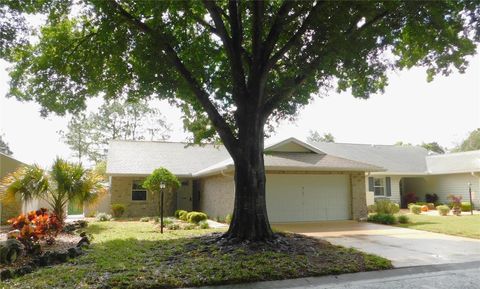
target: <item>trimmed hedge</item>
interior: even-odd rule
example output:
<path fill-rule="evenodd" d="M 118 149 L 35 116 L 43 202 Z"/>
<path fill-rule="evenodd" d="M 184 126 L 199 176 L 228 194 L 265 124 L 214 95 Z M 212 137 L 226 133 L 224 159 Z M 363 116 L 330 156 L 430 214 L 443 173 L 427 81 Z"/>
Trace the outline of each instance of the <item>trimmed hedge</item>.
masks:
<path fill-rule="evenodd" d="M 126 209 L 126 206 L 122 204 L 113 204 L 111 205 L 112 213 L 113 217 L 117 218 L 121 217 L 124 213 Z"/>
<path fill-rule="evenodd" d="M 197 224 L 202 221 L 204 221 L 208 219 L 208 217 L 205 213 L 192 211 L 193 212 L 189 212 L 186 216 L 186 218 L 188 222 Z"/>
<path fill-rule="evenodd" d="M 388 225 L 397 223 L 397 219 L 394 215 L 390 214 L 382 214 L 378 213 L 376 214 L 371 215 L 368 217 L 368 221 L 371 222 L 383 224 L 387 224 Z"/>
<path fill-rule="evenodd" d="M 450 210 L 449 206 L 445 205 L 439 205 L 441 206 L 437 206 L 436 208 L 439 214 L 439 215 L 443 216 L 447 216 L 450 211 Z"/>
<path fill-rule="evenodd" d="M 469 212 L 471 211 L 473 207 L 471 203 L 469 202 L 462 202 L 461 205 L 461 211 L 464 212 Z"/>
<path fill-rule="evenodd" d="M 412 205 L 408 208 L 410 208 L 410 212 L 416 214 L 420 214 L 421 212 L 421 206 L 419 205 Z"/>
<path fill-rule="evenodd" d="M 178 219 L 180 219 L 180 216 L 183 214 L 189 213 L 187 211 L 183 210 L 176 210 L 174 213 L 174 217 Z"/>
<path fill-rule="evenodd" d="M 379 214 L 394 214 L 398 213 L 400 209 L 398 204 L 395 203 L 388 200 L 380 200 L 375 202 L 375 204 L 370 206 L 369 211 L 371 210 L 372 211 Z"/>
<path fill-rule="evenodd" d="M 410 222 L 409 217 L 405 215 L 402 215 L 398 216 L 398 222 L 402 224 L 406 224 Z"/>

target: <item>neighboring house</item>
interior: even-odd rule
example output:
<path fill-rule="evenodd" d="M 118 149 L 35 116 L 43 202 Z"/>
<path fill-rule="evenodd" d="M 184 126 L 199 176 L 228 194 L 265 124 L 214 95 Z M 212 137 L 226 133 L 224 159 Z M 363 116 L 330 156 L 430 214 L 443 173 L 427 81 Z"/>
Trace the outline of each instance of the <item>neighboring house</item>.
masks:
<path fill-rule="evenodd" d="M 425 201 L 425 195 L 434 193 L 438 195 L 439 202 L 448 203 L 448 194 L 461 195 L 464 201 L 469 201 L 469 183 L 473 193 L 473 204 L 480 209 L 480 151 L 474 151 L 458 153 L 440 154 L 431 154 L 424 148 L 417 146 L 406 146 L 384 145 L 329 143 L 309 143 L 326 153 L 354 160 L 369 163 L 386 169 L 382 172 L 372 172 L 367 175 L 366 188 L 368 192 L 373 192 L 374 198 L 379 199 L 385 198 L 400 204 L 402 207 L 406 207 L 405 195 L 411 192 L 415 193 L 420 201 Z"/>
<path fill-rule="evenodd" d="M 0 224 L 5 223 L 9 219 L 18 215 L 22 212 L 22 204 L 21 200 L 17 198 L 15 201 L 6 201 L 0 202 Z M 17 169 L 25 164 L 17 160 L 10 156 L 0 153 L 0 181 L 6 176 L 11 173 L 17 170 Z"/>

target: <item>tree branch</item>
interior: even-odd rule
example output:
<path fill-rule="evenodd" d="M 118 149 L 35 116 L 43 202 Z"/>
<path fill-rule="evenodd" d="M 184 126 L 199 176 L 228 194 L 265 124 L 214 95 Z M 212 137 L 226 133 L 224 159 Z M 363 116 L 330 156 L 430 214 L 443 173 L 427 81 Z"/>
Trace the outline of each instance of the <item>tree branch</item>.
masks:
<path fill-rule="evenodd" d="M 166 36 L 162 32 L 155 30 L 144 23 L 124 9 L 121 5 L 114 0 L 110 0 L 109 3 L 129 24 L 135 27 L 140 31 L 149 35 L 157 42 L 179 73 L 187 83 L 192 91 L 196 96 L 198 100 L 202 105 L 225 144 L 230 153 L 235 154 L 237 150 L 235 150 L 237 141 L 230 127 L 210 100 L 208 94 L 203 90 L 201 86 L 191 73 L 183 63 L 173 48 L 169 43 Z"/>
<path fill-rule="evenodd" d="M 298 30 L 294 34 L 286 43 L 286 44 L 277 51 L 268 61 L 266 65 L 266 71 L 270 70 L 277 62 L 277 61 L 281 59 L 286 52 L 287 52 L 297 43 L 307 30 L 311 24 L 312 20 L 314 19 L 316 14 L 320 11 L 319 9 L 325 1 L 318 1 L 315 5 L 311 10 L 306 18 Z"/>
<path fill-rule="evenodd" d="M 253 1 L 252 5 L 253 17 L 252 26 L 253 24 L 252 31 L 253 31 L 252 36 L 252 46 L 253 64 L 255 70 L 258 65 L 261 57 L 261 53 L 263 26 L 263 16 L 265 5 L 264 1 Z"/>
<path fill-rule="evenodd" d="M 268 35 L 263 45 L 262 58 L 269 59 L 272 52 L 276 44 L 285 24 L 288 22 L 286 17 L 292 6 L 295 1 L 284 0 L 280 8 L 279 9 Z"/>
<path fill-rule="evenodd" d="M 302 67 L 302 73 L 293 79 L 268 100 L 265 103 L 262 110 L 262 113 L 266 119 L 275 109 L 279 103 L 286 100 L 293 95 L 296 91 L 305 81 L 308 77 L 310 75 L 315 71 L 325 55 L 336 50 L 332 49 L 328 49 L 330 50 L 325 50 L 321 53 L 312 61 L 308 63 L 299 64 L 298 67 Z M 357 29 L 350 29 L 349 33 L 347 33 L 346 37 L 354 37 L 355 35 L 360 33 L 373 25 L 383 19 L 392 12 L 387 10 L 378 14 L 363 25 Z M 357 21 L 353 25 L 357 26 Z"/>
<path fill-rule="evenodd" d="M 215 27 L 218 32 L 226 50 L 231 66 L 231 70 L 234 87 L 233 99 L 239 104 L 238 100 L 241 96 L 246 95 L 247 90 L 245 78 L 245 74 L 241 57 L 241 45 L 239 42 L 239 34 L 236 12 L 236 3 L 235 6 L 235 15 L 231 15 L 230 20 L 232 24 L 232 37 L 230 37 L 226 29 L 225 24 L 222 19 L 221 9 L 216 5 L 214 1 L 208 0 L 203 0 L 204 5 L 209 12 L 215 24 Z"/>

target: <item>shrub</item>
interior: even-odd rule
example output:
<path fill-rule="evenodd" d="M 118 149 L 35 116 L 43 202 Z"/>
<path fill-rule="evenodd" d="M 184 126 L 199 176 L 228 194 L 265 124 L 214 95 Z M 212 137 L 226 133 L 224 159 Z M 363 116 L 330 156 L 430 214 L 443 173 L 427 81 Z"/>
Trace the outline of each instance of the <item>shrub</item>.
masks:
<path fill-rule="evenodd" d="M 371 222 L 383 224 L 395 224 L 397 221 L 396 217 L 394 215 L 388 214 L 382 214 L 379 213 L 371 215 L 368 217 L 368 221 Z"/>
<path fill-rule="evenodd" d="M 232 214 L 227 214 L 225 218 L 225 223 L 230 224 L 232 220 L 233 217 Z"/>
<path fill-rule="evenodd" d="M 449 195 L 447 198 L 451 201 L 451 203 L 450 205 L 453 211 L 453 214 L 458 216 L 461 214 L 462 208 L 462 204 L 461 199 L 462 201 L 462 196 Z"/>
<path fill-rule="evenodd" d="M 410 222 L 409 217 L 405 215 L 402 215 L 398 216 L 398 222 L 402 224 L 406 224 Z"/>
<path fill-rule="evenodd" d="M 112 211 L 112 213 L 115 218 L 117 218 L 121 217 L 124 213 L 126 209 L 125 205 L 121 204 L 113 204 L 111 205 Z"/>
<path fill-rule="evenodd" d="M 180 226 L 179 225 L 175 223 L 171 223 L 171 224 L 166 225 L 166 228 L 169 230 L 179 230 L 180 228 Z"/>
<path fill-rule="evenodd" d="M 180 213 L 179 218 L 179 219 L 183 221 L 187 221 L 187 217 L 188 213 L 187 211 L 184 211 Z"/>
<path fill-rule="evenodd" d="M 405 195 L 405 201 L 407 204 L 412 203 L 414 203 L 418 201 L 418 198 L 414 192 L 410 192 Z"/>
<path fill-rule="evenodd" d="M 416 214 L 420 214 L 421 212 L 421 206 L 417 205 L 414 205 L 410 206 L 410 212 Z"/>
<path fill-rule="evenodd" d="M 40 247 L 38 241 L 42 239 L 46 240 L 47 244 L 53 244 L 56 237 L 63 227 L 62 221 L 53 213 L 49 214 L 47 209 L 43 208 L 38 210 L 29 212 L 27 215 L 22 214 L 15 218 L 9 219 L 7 223 L 11 224 L 12 228 L 20 231 L 16 237 L 16 239 L 24 245 L 27 253 L 36 253 Z"/>
<path fill-rule="evenodd" d="M 176 210 L 174 213 L 174 217 L 178 219 L 180 219 L 180 216 L 189 212 L 185 211 L 186 210 Z"/>
<path fill-rule="evenodd" d="M 437 206 L 436 208 L 438 212 L 441 216 L 447 216 L 450 211 L 450 208 L 446 205 L 439 205 L 441 206 Z"/>
<path fill-rule="evenodd" d="M 426 206 L 427 206 L 429 210 L 434 210 L 435 208 L 435 204 L 433 203 L 427 203 Z"/>
<path fill-rule="evenodd" d="M 437 194 L 433 193 L 434 194 L 428 194 L 428 192 L 425 196 L 425 199 L 427 203 L 437 203 L 438 199 L 438 198 Z"/>
<path fill-rule="evenodd" d="M 472 209 L 472 204 L 469 202 L 461 202 L 461 211 L 464 212 L 470 212 Z"/>
<path fill-rule="evenodd" d="M 367 206 L 368 212 L 369 213 L 375 213 L 376 211 L 376 205 L 374 204 L 370 205 Z"/>
<path fill-rule="evenodd" d="M 425 202 L 417 202 L 414 204 L 421 206 L 427 205 L 427 203 Z"/>
<path fill-rule="evenodd" d="M 187 220 L 188 222 L 197 224 L 201 221 L 207 220 L 208 217 L 205 213 L 192 211 L 187 214 Z"/>
<path fill-rule="evenodd" d="M 378 213 L 379 214 L 394 214 L 399 212 L 399 205 L 395 203 L 388 200 L 378 200 L 380 201 L 376 201 L 374 205 L 374 212 Z"/>
<path fill-rule="evenodd" d="M 184 226 L 183 229 L 186 230 L 192 230 L 196 228 L 196 225 L 194 224 L 188 224 Z"/>
<path fill-rule="evenodd" d="M 140 222 L 149 222 L 150 220 L 150 218 L 148 217 L 142 217 L 141 219 L 140 217 Z"/>
<path fill-rule="evenodd" d="M 413 203 L 409 203 L 407 206 L 408 209 L 412 208 L 410 207 L 417 204 Z"/>
<path fill-rule="evenodd" d="M 106 221 L 110 221 L 112 218 L 112 216 L 106 213 L 102 212 L 96 215 L 96 220 L 102 222 Z"/>
<path fill-rule="evenodd" d="M 209 225 L 207 221 L 205 220 L 200 222 L 199 223 L 199 227 L 202 229 L 209 229 Z"/>

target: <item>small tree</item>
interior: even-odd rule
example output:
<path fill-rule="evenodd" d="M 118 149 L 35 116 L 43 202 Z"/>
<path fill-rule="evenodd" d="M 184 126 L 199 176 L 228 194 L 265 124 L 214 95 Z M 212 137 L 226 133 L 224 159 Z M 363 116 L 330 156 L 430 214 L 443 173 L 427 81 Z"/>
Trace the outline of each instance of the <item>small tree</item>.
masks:
<path fill-rule="evenodd" d="M 330 133 L 324 133 L 323 136 L 317 131 L 314 131 L 310 130 L 309 135 L 307 138 L 308 141 L 315 142 L 325 142 L 334 143 L 335 141 L 335 140 L 334 136 Z"/>
<path fill-rule="evenodd" d="M 422 145 L 421 146 L 431 152 L 434 152 L 439 154 L 443 154 L 445 153 L 445 149 L 442 147 L 436 142 L 432 142 L 428 143 L 422 143 Z"/>
<path fill-rule="evenodd" d="M 159 206 L 161 218 L 161 231 L 163 234 L 163 213 L 162 209 L 163 205 L 163 190 L 171 193 L 180 186 L 180 182 L 178 181 L 177 177 L 168 170 L 164 168 L 158 168 L 153 171 L 151 175 L 147 177 L 142 186 L 151 192 L 159 194 L 159 202 L 160 202 Z"/>
<path fill-rule="evenodd" d="M 36 198 L 43 199 L 51 206 L 52 210 L 62 222 L 65 220 L 65 207 L 69 201 L 79 201 L 83 203 L 91 203 L 95 201 L 107 191 L 102 183 L 102 177 L 94 172 L 84 169 L 80 164 L 76 164 L 65 161 L 57 157 L 49 173 L 37 165 L 25 166 L 10 174 L 2 180 L 0 194 L 0 199 L 5 200 L 15 199 L 15 195 L 19 195 L 23 201 L 29 201 Z"/>

